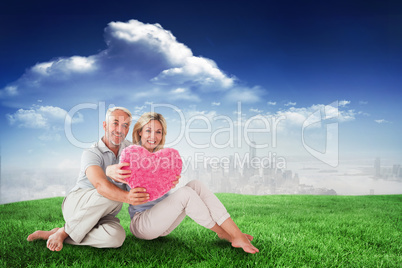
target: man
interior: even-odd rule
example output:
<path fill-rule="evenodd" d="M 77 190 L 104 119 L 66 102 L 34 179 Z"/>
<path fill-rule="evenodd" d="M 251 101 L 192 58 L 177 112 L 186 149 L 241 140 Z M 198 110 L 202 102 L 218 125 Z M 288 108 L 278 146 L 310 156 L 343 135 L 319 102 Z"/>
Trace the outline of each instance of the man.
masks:
<path fill-rule="evenodd" d="M 123 149 L 132 144 L 124 138 L 128 133 L 132 117 L 130 112 L 126 108 L 120 107 L 115 107 L 108 110 L 103 125 L 105 136 L 90 148 L 84 151 L 81 161 L 81 170 L 75 186 L 64 199 L 62 206 L 63 216 L 65 220 L 64 227 L 54 229 L 50 231 L 37 231 L 28 236 L 27 241 L 33 241 L 39 239 L 47 240 L 47 247 L 52 251 L 61 251 L 64 242 L 76 245 L 86 245 L 101 248 L 116 248 L 122 245 L 126 237 L 124 228 L 120 224 L 119 220 L 116 216 L 121 209 L 123 202 L 135 205 L 146 203 L 149 198 L 145 188 L 135 188 L 128 192 L 124 190 L 123 183 L 115 182 L 105 175 L 106 167 L 110 165 L 118 165 L 120 154 Z"/>

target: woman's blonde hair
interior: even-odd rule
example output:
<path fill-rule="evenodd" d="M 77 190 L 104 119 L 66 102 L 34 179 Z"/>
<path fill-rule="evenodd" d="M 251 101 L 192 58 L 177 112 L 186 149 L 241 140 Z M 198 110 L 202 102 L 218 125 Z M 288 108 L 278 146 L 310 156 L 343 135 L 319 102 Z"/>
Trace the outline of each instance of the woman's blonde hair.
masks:
<path fill-rule="evenodd" d="M 152 112 L 147 112 L 149 113 L 144 113 L 138 120 L 134 126 L 132 137 L 133 139 L 133 143 L 136 144 L 141 145 L 141 138 L 139 134 L 142 130 L 144 126 L 150 122 L 151 120 L 155 120 L 159 121 L 162 127 L 162 138 L 160 142 L 154 150 L 154 152 L 158 151 L 158 150 L 162 149 L 165 143 L 165 139 L 167 132 L 167 126 L 166 121 L 162 115 L 158 113 Z"/>

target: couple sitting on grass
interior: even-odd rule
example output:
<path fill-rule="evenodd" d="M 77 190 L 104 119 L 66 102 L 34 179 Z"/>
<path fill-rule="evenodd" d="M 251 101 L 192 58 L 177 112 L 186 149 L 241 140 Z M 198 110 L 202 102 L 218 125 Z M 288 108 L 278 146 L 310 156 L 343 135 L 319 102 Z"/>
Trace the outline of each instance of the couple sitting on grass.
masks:
<path fill-rule="evenodd" d="M 251 244 L 252 236 L 241 232 L 217 197 L 203 184 L 196 180 L 191 181 L 173 193 L 165 195 L 153 201 L 148 202 L 149 196 L 145 188 L 139 187 L 131 189 L 125 180 L 130 176 L 131 171 L 123 169 L 128 163 L 118 163 L 120 155 L 123 149 L 131 145 L 125 138 L 128 133 L 132 118 L 131 113 L 124 107 L 115 107 L 108 110 L 103 125 L 105 136 L 91 147 L 83 152 L 80 173 L 75 186 L 68 194 L 62 203 L 62 210 L 65 223 L 64 227 L 53 229 L 49 231 L 36 231 L 28 236 L 27 240 L 32 241 L 40 239 L 47 240 L 47 247 L 52 251 L 61 251 L 64 242 L 75 245 L 86 245 L 99 248 L 117 248 L 123 245 L 126 235 L 125 231 L 116 215 L 121 211 L 123 201 L 129 204 L 129 213 L 131 218 L 130 229 L 134 236 L 140 239 L 150 240 L 167 235 L 173 231 L 187 215 L 200 225 L 210 229 L 216 233 L 218 237 L 230 241 L 233 247 L 240 248 L 249 253 L 256 253 L 260 251 Z M 162 115 L 155 113 L 145 113 L 140 117 L 133 130 L 133 143 L 142 146 L 150 152 L 155 152 L 163 148 L 167 131 L 166 122 Z M 172 184 L 173 189 L 178 182 L 180 175 Z"/>

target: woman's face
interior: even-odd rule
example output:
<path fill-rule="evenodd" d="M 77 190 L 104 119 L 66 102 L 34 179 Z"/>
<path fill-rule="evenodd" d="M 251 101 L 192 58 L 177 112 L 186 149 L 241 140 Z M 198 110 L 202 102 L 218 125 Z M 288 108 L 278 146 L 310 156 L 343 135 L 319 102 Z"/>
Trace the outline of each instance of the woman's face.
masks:
<path fill-rule="evenodd" d="M 157 120 L 151 120 L 150 122 L 145 125 L 139 133 L 139 135 L 141 139 L 141 145 L 145 148 L 150 152 L 153 152 L 155 148 L 159 145 L 162 139 L 163 135 L 162 127 L 161 123 Z"/>

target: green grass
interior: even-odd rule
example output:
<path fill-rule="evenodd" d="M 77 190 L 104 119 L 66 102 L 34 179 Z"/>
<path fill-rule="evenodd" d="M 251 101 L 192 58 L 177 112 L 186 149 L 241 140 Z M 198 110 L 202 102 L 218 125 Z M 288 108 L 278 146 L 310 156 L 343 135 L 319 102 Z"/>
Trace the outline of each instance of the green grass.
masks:
<path fill-rule="evenodd" d="M 61 212 L 62 197 L 0 205 L 0 267 L 116 267 L 120 266 L 137 267 L 281 267 L 402 267 L 402 195 L 378 196 L 248 196 L 233 194 L 217 194 L 243 232 L 254 235 L 255 239 L 253 244 L 260 249 L 260 253 L 254 255 L 246 254 L 240 249 L 231 248 L 230 244 L 217 238 L 211 231 L 199 226 L 187 217 L 179 227 L 167 237 L 149 241 L 137 240 L 129 231 L 129 218 L 126 204 L 119 215 L 122 225 L 126 229 L 127 237 L 122 247 L 118 249 L 99 249 L 88 247 L 73 246 L 65 244 L 61 252 L 52 252 L 47 249 L 45 241 L 26 242 L 26 236 L 37 229 L 49 229 L 62 226 L 64 222 Z"/>

